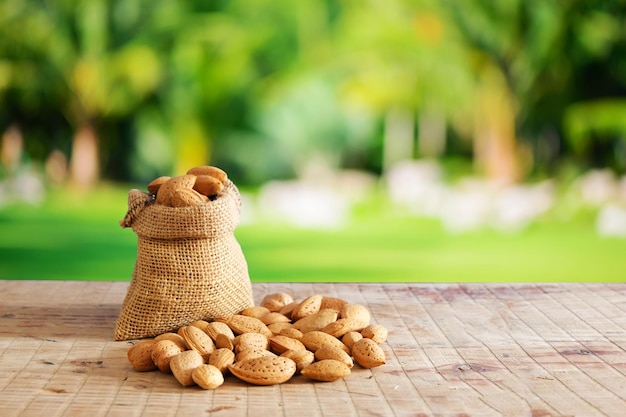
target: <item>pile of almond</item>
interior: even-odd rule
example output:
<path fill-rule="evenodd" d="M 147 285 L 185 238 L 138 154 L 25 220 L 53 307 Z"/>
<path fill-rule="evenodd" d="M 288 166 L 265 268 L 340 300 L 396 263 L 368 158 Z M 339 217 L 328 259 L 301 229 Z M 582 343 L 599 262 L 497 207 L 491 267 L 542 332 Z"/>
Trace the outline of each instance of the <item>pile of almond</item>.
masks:
<path fill-rule="evenodd" d="M 156 203 L 172 207 L 188 207 L 207 202 L 216 199 L 223 191 L 228 180 L 227 175 L 224 171 L 219 168 L 212 166 L 198 166 L 188 170 L 186 174 L 174 177 L 164 176 L 158 177 L 148 184 L 148 191 L 155 196 Z"/>
<path fill-rule="evenodd" d="M 199 320 L 178 329 L 177 333 L 167 333 L 150 340 L 142 340 L 128 349 L 127 357 L 135 371 L 150 371 L 158 369 L 164 373 L 171 373 L 184 386 L 197 385 L 204 389 L 215 389 L 224 383 L 224 377 L 229 374 L 249 383 L 257 385 L 273 385 L 285 382 L 297 374 L 318 381 L 333 381 L 349 376 L 354 363 L 364 368 L 372 368 L 385 364 L 385 352 L 380 345 L 386 341 L 388 332 L 382 325 L 372 324 L 370 312 L 362 305 L 349 303 L 342 299 L 315 294 L 296 303 L 288 293 L 275 293 L 265 296 L 260 305 L 248 308 L 235 315 L 217 318 L 211 322 Z"/>

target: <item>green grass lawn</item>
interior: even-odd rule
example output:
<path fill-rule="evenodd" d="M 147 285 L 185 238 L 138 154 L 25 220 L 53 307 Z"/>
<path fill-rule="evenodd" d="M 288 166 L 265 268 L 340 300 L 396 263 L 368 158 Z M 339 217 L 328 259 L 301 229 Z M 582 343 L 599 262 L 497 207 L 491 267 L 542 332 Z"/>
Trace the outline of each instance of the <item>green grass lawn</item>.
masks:
<path fill-rule="evenodd" d="M 516 235 L 500 234 L 489 230 L 460 235 L 448 235 L 436 221 L 395 216 L 388 211 L 373 206 L 359 211 L 350 225 L 339 231 L 300 230 L 278 225 L 262 224 L 242 225 L 235 231 L 249 265 L 252 281 L 355 281 L 476 282 L 581 282 L 585 281 L 622 282 L 626 277 L 626 239 L 608 239 L 597 236 L 588 217 L 580 216 L 571 221 L 543 221 Z M 118 224 L 126 209 L 126 192 L 130 187 L 101 187 L 98 192 L 81 195 L 62 192 L 52 192 L 43 207 L 13 206 L 0 209 L 0 279 L 91 280 L 130 280 L 136 256 L 136 235 L 129 229 L 121 229 Z"/>

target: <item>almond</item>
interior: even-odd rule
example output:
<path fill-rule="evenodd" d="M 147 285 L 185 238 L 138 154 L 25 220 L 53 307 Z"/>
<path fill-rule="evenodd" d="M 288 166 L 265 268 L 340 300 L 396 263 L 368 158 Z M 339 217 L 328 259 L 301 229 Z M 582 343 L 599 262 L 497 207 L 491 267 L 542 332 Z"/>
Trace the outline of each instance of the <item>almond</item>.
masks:
<path fill-rule="evenodd" d="M 151 353 L 151 357 L 153 361 L 161 372 L 166 373 L 171 373 L 170 365 L 170 359 L 183 351 L 179 344 L 171 340 L 164 339 L 155 343 Z"/>
<path fill-rule="evenodd" d="M 337 320 L 338 312 L 334 310 L 330 309 L 324 309 L 318 311 L 318 312 L 302 318 L 293 323 L 293 327 L 305 333 L 315 330 L 320 330 L 329 324 Z"/>
<path fill-rule="evenodd" d="M 143 340 L 130 347 L 127 353 L 127 357 L 133 369 L 140 372 L 152 371 L 158 368 L 152 359 L 152 351 L 155 345 L 154 340 Z"/>
<path fill-rule="evenodd" d="M 204 389 L 210 390 L 216 388 L 220 386 L 224 383 L 224 377 L 222 372 L 216 367 L 212 365 L 208 364 L 204 364 L 194 369 L 191 376 L 193 381 L 199 386 Z"/>
<path fill-rule="evenodd" d="M 292 327 L 290 328 L 286 328 L 282 330 L 281 331 L 278 335 L 283 336 L 285 336 L 294 339 L 299 340 L 302 338 L 303 334 L 304 333 L 299 330 Z"/>
<path fill-rule="evenodd" d="M 363 368 L 373 368 L 385 364 L 385 354 L 382 348 L 374 340 L 367 338 L 363 338 L 352 345 L 352 354 L 356 362 Z"/>
<path fill-rule="evenodd" d="M 288 304 L 283 307 L 278 311 L 279 313 L 284 315 L 293 319 L 291 315 L 292 313 L 299 304 L 299 303 L 294 301 L 294 302 Z"/>
<path fill-rule="evenodd" d="M 265 350 L 269 349 L 269 342 L 268 338 L 264 334 L 258 333 L 243 333 L 235 338 L 234 341 L 235 351 L 238 352 L 248 349 L 256 349 Z"/>
<path fill-rule="evenodd" d="M 331 346 L 336 347 L 348 353 L 350 352 L 347 347 L 338 339 L 326 333 L 319 331 L 310 331 L 312 332 L 305 333 L 300 340 L 305 346 L 309 350 L 314 352 L 320 348 L 326 346 Z"/>
<path fill-rule="evenodd" d="M 243 381 L 256 385 L 271 385 L 283 383 L 290 379 L 296 371 L 296 363 L 291 359 L 285 357 L 273 356 L 275 357 L 265 356 L 245 361 L 237 362 L 233 365 L 229 365 L 229 369 L 232 374 Z"/>
<path fill-rule="evenodd" d="M 190 348 L 198 352 L 204 359 L 208 359 L 209 355 L 215 350 L 215 346 L 212 340 L 205 332 L 194 326 L 188 325 L 190 326 L 183 326 L 179 331 L 187 344 Z"/>
<path fill-rule="evenodd" d="M 311 351 L 304 349 L 299 349 L 295 350 L 288 350 L 279 356 L 290 358 L 296 363 L 296 372 L 300 373 L 303 368 L 309 365 L 314 362 L 314 355 Z"/>
<path fill-rule="evenodd" d="M 285 306 L 294 302 L 293 298 L 290 294 L 283 292 L 267 294 L 261 301 L 260 306 L 267 308 L 270 312 L 278 312 Z"/>
<path fill-rule="evenodd" d="M 177 344 L 181 349 L 181 350 L 185 350 L 189 349 L 183 337 L 176 333 L 169 332 L 160 335 L 154 338 L 154 342 L 158 342 L 162 340 L 170 340 Z"/>
<path fill-rule="evenodd" d="M 232 350 L 221 348 L 211 353 L 209 357 L 208 363 L 214 366 L 219 369 L 222 373 L 226 373 L 228 370 L 228 366 L 234 363 L 235 359 L 235 355 Z"/>
<path fill-rule="evenodd" d="M 349 367 L 344 363 L 340 361 L 332 359 L 325 359 L 314 363 L 313 363 L 302 369 L 301 374 L 308 378 L 320 381 L 331 382 L 348 376 L 351 372 Z"/>
<path fill-rule="evenodd" d="M 189 386 L 194 384 L 192 374 L 194 369 L 204 364 L 202 356 L 196 350 L 187 350 L 171 358 L 170 363 L 170 367 L 173 374 L 180 384 L 184 386 Z"/>
<path fill-rule="evenodd" d="M 261 333 L 267 336 L 268 338 L 273 336 L 273 334 L 262 321 L 254 317 L 239 315 L 230 315 L 232 316 L 218 317 L 214 321 L 226 323 L 230 327 L 232 331 L 238 334 L 252 332 Z"/>
<path fill-rule="evenodd" d="M 349 304 L 348 302 L 342 299 L 334 297 L 323 296 L 320 307 L 320 309 L 328 308 L 338 311 L 336 312 L 340 312 L 345 306 Z"/>
<path fill-rule="evenodd" d="M 198 328 L 201 330 L 206 333 L 206 330 L 210 323 L 205 320 L 196 320 L 190 323 L 188 324 L 190 325 Z"/>
<path fill-rule="evenodd" d="M 154 195 L 156 195 L 161 186 L 161 185 L 171 178 L 168 176 L 162 176 L 155 179 L 147 185 L 148 192 Z"/>
<path fill-rule="evenodd" d="M 361 322 L 364 322 L 366 325 L 370 323 L 371 315 L 369 311 L 365 306 L 358 304 L 347 304 L 340 312 L 340 318 L 351 318 Z"/>
<path fill-rule="evenodd" d="M 271 351 L 272 351 L 279 355 L 283 353 L 288 350 L 299 350 L 306 349 L 303 343 L 298 340 L 285 336 L 278 335 L 269 339 L 270 347 Z"/>
<path fill-rule="evenodd" d="M 304 317 L 317 313 L 320 309 L 323 296 L 319 294 L 317 294 L 306 298 L 299 303 L 294 309 L 291 313 L 292 320 L 298 320 Z"/>
<path fill-rule="evenodd" d="M 245 309 L 240 312 L 239 314 L 246 316 L 255 317 L 259 319 L 260 319 L 268 313 L 270 312 L 267 308 L 259 306 L 253 306 Z"/>
<path fill-rule="evenodd" d="M 192 189 L 196 179 L 196 175 L 185 175 L 181 176 L 173 177 L 167 180 L 161 185 L 157 194 L 156 203 L 168 206 L 172 206 L 172 200 L 175 190 L 180 189 Z"/>
<path fill-rule="evenodd" d="M 345 363 L 349 368 L 353 368 L 353 360 L 351 356 L 343 350 L 332 346 L 324 346 L 319 349 L 315 351 L 314 355 L 315 359 L 319 361 L 327 359 L 331 359 L 339 361 Z"/>
<path fill-rule="evenodd" d="M 353 318 L 342 318 L 330 323 L 320 330 L 331 335 L 335 337 L 339 338 L 348 333 L 354 331 L 359 331 L 368 325 L 367 323 L 359 321 Z"/>
<path fill-rule="evenodd" d="M 268 324 L 267 326 L 270 331 L 274 334 L 279 334 L 285 329 L 293 328 L 293 327 L 292 323 L 282 322 L 278 322 L 276 323 Z"/>
<path fill-rule="evenodd" d="M 183 188 L 174 190 L 171 200 L 171 205 L 174 207 L 190 207 L 204 203 L 208 201 L 208 197 L 205 196 L 192 189 Z"/>
<path fill-rule="evenodd" d="M 215 343 L 216 348 L 220 349 L 222 348 L 227 349 L 233 351 L 234 349 L 234 339 L 229 338 L 226 334 L 220 334 L 222 333 L 218 334 L 216 338 Z"/>
<path fill-rule="evenodd" d="M 214 321 L 210 323 L 203 329 L 215 342 L 218 334 L 225 334 L 228 338 L 232 339 L 236 338 L 231 328 L 225 323 Z"/>
<path fill-rule="evenodd" d="M 187 175 L 188 174 L 199 176 L 204 176 L 204 175 L 213 177 L 217 179 L 225 185 L 228 179 L 226 172 L 219 168 L 214 166 L 198 166 L 192 168 L 187 171 Z"/>
<path fill-rule="evenodd" d="M 388 335 L 388 331 L 386 327 L 376 324 L 371 324 L 361 330 L 361 333 L 364 338 L 368 338 L 374 340 L 378 344 L 384 343 L 387 339 Z"/>
<path fill-rule="evenodd" d="M 235 357 L 235 362 L 240 362 L 248 360 L 262 357 L 269 356 L 273 357 L 278 355 L 268 350 L 264 349 L 246 349 L 237 353 Z"/>
<path fill-rule="evenodd" d="M 193 189 L 202 195 L 206 196 L 208 198 L 213 198 L 222 194 L 224 189 L 224 183 L 218 179 L 208 175 L 198 175 L 195 183 Z"/>
<path fill-rule="evenodd" d="M 363 338 L 363 337 L 360 332 L 353 331 L 345 334 L 341 339 L 343 343 L 347 346 L 350 351 L 352 351 L 352 346 L 353 348 L 354 343 Z"/>
<path fill-rule="evenodd" d="M 265 324 L 269 326 L 270 324 L 279 323 L 288 323 L 292 322 L 290 318 L 284 315 L 277 312 L 270 312 L 259 318 Z"/>

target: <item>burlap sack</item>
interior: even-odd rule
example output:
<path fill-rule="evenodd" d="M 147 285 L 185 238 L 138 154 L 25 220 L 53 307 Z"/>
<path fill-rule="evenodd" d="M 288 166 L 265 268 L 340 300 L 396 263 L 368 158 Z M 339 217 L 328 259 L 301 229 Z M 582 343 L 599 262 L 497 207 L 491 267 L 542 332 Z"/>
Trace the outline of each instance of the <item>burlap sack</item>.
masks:
<path fill-rule="evenodd" d="M 131 282 L 115 327 L 115 340 L 123 340 L 145 338 L 176 330 L 180 327 L 199 319 L 209 320 L 221 316 L 234 314 L 253 305 L 252 293 L 247 264 L 240 246 L 233 233 L 240 220 L 240 195 L 235 185 L 229 181 L 222 195 L 213 201 L 195 206 L 175 208 L 156 204 L 149 194 L 136 190 L 129 191 L 127 216 L 119 223 L 124 227 L 131 227 L 138 237 L 138 249 L 136 262 Z"/>

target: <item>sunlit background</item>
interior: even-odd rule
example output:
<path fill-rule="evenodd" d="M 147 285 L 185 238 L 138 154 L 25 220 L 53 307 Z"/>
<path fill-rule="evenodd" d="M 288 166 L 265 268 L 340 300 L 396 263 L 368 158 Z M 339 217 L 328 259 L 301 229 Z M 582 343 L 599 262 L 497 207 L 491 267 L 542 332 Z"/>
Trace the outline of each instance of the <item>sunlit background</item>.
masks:
<path fill-rule="evenodd" d="M 118 225 L 126 210 L 126 193 L 162 175 L 179 175 L 195 165 L 216 165 L 225 170 L 243 193 L 243 218 L 236 235 L 245 253 L 252 281 L 624 281 L 626 274 L 626 9 L 625 1 L 487 0 L 291 1 L 3 0 L 0 4 L 0 279 L 130 280 L 136 255 L 136 235 Z"/>

